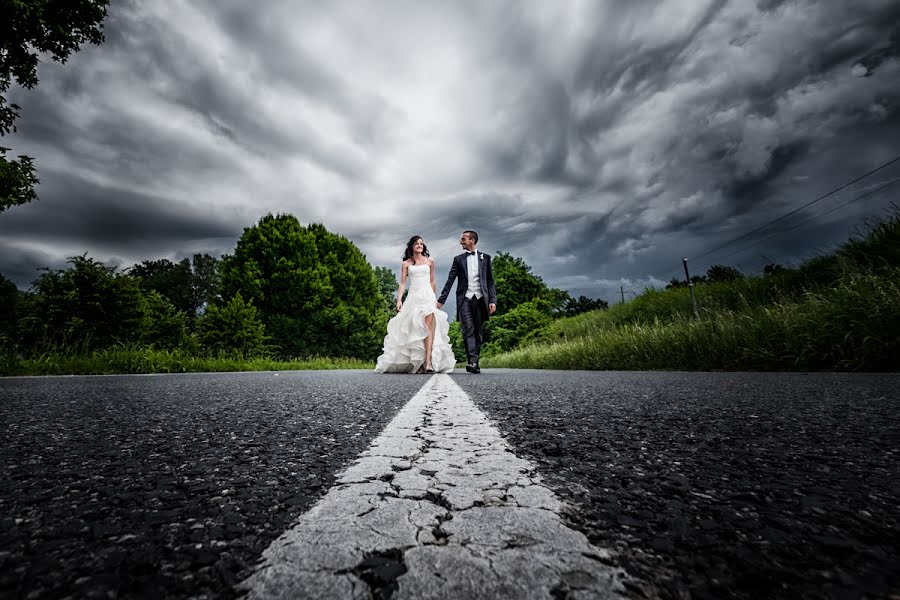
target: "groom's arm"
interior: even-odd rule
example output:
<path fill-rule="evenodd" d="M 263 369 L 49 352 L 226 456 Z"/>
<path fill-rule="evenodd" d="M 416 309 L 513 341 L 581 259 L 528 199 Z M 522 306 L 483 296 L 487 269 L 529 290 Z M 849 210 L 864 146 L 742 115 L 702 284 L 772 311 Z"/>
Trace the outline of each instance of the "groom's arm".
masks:
<path fill-rule="evenodd" d="M 457 260 L 454 258 L 447 280 L 437 302 L 437 307 L 441 308 L 446 301 L 457 275 Z"/>

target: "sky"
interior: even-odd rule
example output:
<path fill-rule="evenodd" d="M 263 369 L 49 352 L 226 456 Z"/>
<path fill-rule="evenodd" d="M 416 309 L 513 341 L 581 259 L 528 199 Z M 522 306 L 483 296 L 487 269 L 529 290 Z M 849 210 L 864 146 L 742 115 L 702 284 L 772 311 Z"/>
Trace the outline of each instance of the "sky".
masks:
<path fill-rule="evenodd" d="M 464 228 L 479 231 L 481 252 L 507 252 L 526 261 L 548 285 L 614 303 L 683 275 L 682 256 L 695 275 L 714 264 L 729 264 L 753 275 L 769 262 L 790 266 L 831 249 L 900 202 L 900 161 L 732 245 L 721 246 L 900 156 L 900 4 L 893 0 L 815 1 L 801 0 L 628 0 L 547 2 L 512 0 L 410 0 L 348 1 L 112 0 L 103 45 L 85 47 L 63 64 L 43 61 L 35 90 L 11 89 L 7 97 L 22 106 L 17 132 L 0 139 L 11 155 L 33 156 L 40 180 L 38 201 L 0 212 L 0 273 L 26 290 L 43 267 L 64 268 L 68 257 L 84 254 L 124 269 L 142 260 L 231 253 L 243 230 L 268 213 L 293 213 L 303 224 L 317 222 L 355 242 L 371 264 L 397 270 L 407 239 L 422 235 L 437 263 L 440 289 Z"/>

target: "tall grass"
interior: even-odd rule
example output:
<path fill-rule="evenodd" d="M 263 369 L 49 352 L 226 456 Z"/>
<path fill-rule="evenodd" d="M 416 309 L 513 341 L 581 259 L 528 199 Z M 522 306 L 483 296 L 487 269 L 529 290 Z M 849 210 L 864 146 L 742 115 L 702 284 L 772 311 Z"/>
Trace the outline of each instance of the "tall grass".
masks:
<path fill-rule="evenodd" d="M 0 361 L 0 375 L 58 375 L 81 374 L 108 374 L 127 373 L 131 374 L 207 372 L 354 369 L 374 369 L 374 363 L 355 359 L 320 357 L 283 361 L 262 357 L 245 358 L 223 355 L 215 357 L 198 356 L 181 349 L 167 350 L 131 347 L 114 347 L 87 353 L 69 354 L 65 352 L 50 352 L 31 358 L 19 358 L 9 355 Z"/>
<path fill-rule="evenodd" d="M 831 289 L 808 292 L 798 299 L 779 302 L 769 306 L 707 312 L 699 319 L 680 316 L 667 321 L 657 319 L 648 323 L 631 323 L 612 328 L 605 319 L 585 315 L 558 331 L 575 335 L 555 344 L 537 344 L 483 360 L 484 367 L 633 370 L 638 369 L 686 370 L 893 371 L 900 369 L 900 269 L 894 269 L 884 275 L 862 274 L 849 277 Z"/>
<path fill-rule="evenodd" d="M 765 277 L 749 277 L 728 283 L 704 283 L 694 287 L 700 309 L 700 319 L 693 318 L 689 289 L 648 290 L 633 300 L 608 309 L 557 320 L 529 336 L 524 347 L 481 360 L 484 366 L 534 368 L 611 369 L 900 371 L 900 213 L 890 218 L 870 228 L 868 234 L 847 241 L 832 254 L 814 258 L 795 269 L 785 269 Z"/>

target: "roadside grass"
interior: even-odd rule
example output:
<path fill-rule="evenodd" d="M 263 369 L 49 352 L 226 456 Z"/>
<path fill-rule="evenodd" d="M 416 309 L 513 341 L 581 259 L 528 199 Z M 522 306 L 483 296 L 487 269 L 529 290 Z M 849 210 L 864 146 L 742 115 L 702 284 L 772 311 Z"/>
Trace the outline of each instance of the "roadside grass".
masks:
<path fill-rule="evenodd" d="M 689 291 L 686 287 L 663 290 L 649 289 L 630 302 L 568 318 L 562 318 L 529 335 L 523 346 L 506 353 L 482 358 L 483 367 L 571 369 L 607 369 L 821 371 L 900 371 L 900 213 L 895 216 L 872 227 L 866 235 L 853 238 L 829 255 L 817 256 L 795 269 L 784 269 L 764 277 L 747 277 L 728 283 L 705 283 L 694 286 L 701 318 L 693 318 Z"/>
<path fill-rule="evenodd" d="M 267 371 L 350 369 L 373 369 L 375 363 L 356 359 L 317 357 L 284 361 L 261 357 L 244 357 L 223 355 L 214 357 L 193 355 L 181 349 L 165 350 L 149 348 L 115 347 L 87 353 L 73 354 L 58 351 L 45 353 L 31 358 L 18 358 L 9 354 L 0 360 L 0 375 L 136 374 L 204 372 Z"/>

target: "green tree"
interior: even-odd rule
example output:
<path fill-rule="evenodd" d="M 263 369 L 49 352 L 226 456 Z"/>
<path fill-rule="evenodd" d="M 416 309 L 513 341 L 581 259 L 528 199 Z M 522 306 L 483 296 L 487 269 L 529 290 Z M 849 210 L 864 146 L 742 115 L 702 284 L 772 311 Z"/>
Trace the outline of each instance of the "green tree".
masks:
<path fill-rule="evenodd" d="M 744 275 L 736 268 L 729 266 L 716 264 L 710 267 L 706 274 L 706 280 L 711 283 L 716 283 L 723 282 L 728 283 L 744 277 Z"/>
<path fill-rule="evenodd" d="M 380 294 L 384 301 L 386 310 L 390 312 L 395 310 L 396 304 L 396 294 L 399 284 L 394 273 L 390 268 L 378 266 L 374 268 L 374 273 L 377 280 Z"/>
<path fill-rule="evenodd" d="M 29 310 L 19 321 L 19 336 L 28 348 L 34 350 L 61 348 L 84 351 L 107 347 L 114 344 L 139 342 L 145 326 L 145 299 L 136 280 L 129 276 L 116 273 L 116 269 L 86 256 L 78 256 L 68 259 L 72 267 L 65 270 L 45 270 L 33 284 L 33 293 L 28 302 Z"/>
<path fill-rule="evenodd" d="M 519 345 L 529 337 L 529 335 L 550 324 L 553 320 L 553 306 L 550 301 L 539 298 L 518 305 L 499 317 L 493 317 L 486 323 L 485 328 L 489 341 L 483 348 L 482 353 L 486 356 L 511 350 Z"/>
<path fill-rule="evenodd" d="M 449 324 L 448 336 L 457 363 L 464 363 L 467 358 L 464 342 L 462 337 L 460 324 L 459 321 L 454 321 Z"/>
<path fill-rule="evenodd" d="M 37 198 L 34 187 L 39 181 L 34 172 L 33 160 L 27 156 L 19 156 L 17 160 L 7 160 L 6 153 L 10 148 L 0 147 L 0 213 L 9 207 L 27 203 Z M 2 106 L 2 97 L 0 97 L 0 106 Z"/>
<path fill-rule="evenodd" d="M 145 292 L 154 291 L 167 298 L 175 308 L 186 316 L 188 326 L 193 330 L 196 319 L 205 306 L 217 300 L 219 284 L 219 260 L 206 254 L 195 254 L 192 260 L 186 258 L 176 263 L 166 259 L 146 260 L 129 268 L 129 274 L 137 278 Z"/>
<path fill-rule="evenodd" d="M 518 305 L 530 301 L 548 289 L 546 285 L 540 277 L 533 274 L 532 269 L 523 259 L 515 257 L 506 252 L 499 252 L 492 258 L 492 266 L 498 299 L 495 317 L 499 317 Z"/>
<path fill-rule="evenodd" d="M 180 311 L 165 297 L 153 289 L 144 294 L 144 302 L 142 303 L 143 319 L 140 338 L 142 344 L 152 346 L 156 348 L 173 348 L 183 345 L 187 339 L 187 319 L 184 313 Z"/>
<path fill-rule="evenodd" d="M 196 311 L 202 311 L 206 306 L 217 302 L 220 298 L 220 290 L 221 278 L 220 274 L 221 260 L 205 253 L 203 254 L 194 254 L 192 260 L 192 270 L 193 278 L 192 282 L 193 302 Z"/>
<path fill-rule="evenodd" d="M 786 269 L 777 263 L 770 263 L 765 265 L 762 272 L 764 276 L 768 276 L 773 275 L 777 273 L 782 272 Z"/>
<path fill-rule="evenodd" d="M 571 316 L 595 310 L 607 310 L 609 306 L 608 302 L 600 299 L 592 299 L 582 295 L 577 298 L 569 298 L 564 308 L 565 316 Z"/>
<path fill-rule="evenodd" d="M 192 319 L 196 313 L 195 295 L 193 288 L 193 275 L 190 261 L 186 258 L 176 264 L 166 258 L 157 260 L 146 260 L 131 267 L 128 273 L 139 280 L 142 289 L 147 292 L 154 291 L 167 298 L 176 309 Z"/>
<path fill-rule="evenodd" d="M 261 321 L 256 307 L 249 302 L 245 302 L 240 293 L 236 293 L 224 306 L 210 305 L 198 321 L 199 338 L 202 345 L 209 351 L 215 354 L 222 353 L 247 357 L 259 355 L 264 352 L 266 339 L 264 325 Z"/>
<path fill-rule="evenodd" d="M 245 229 L 232 256 L 224 257 L 222 268 L 222 290 L 225 298 L 238 293 L 252 301 L 281 355 L 287 357 L 322 355 L 373 359 L 381 347 L 387 315 L 374 272 L 362 253 L 348 239 L 328 231 L 320 223 L 303 227 L 293 215 L 265 215 L 257 225 Z"/>
<path fill-rule="evenodd" d="M 19 290 L 13 282 L 7 279 L 0 272 L 0 347 L 7 347 L 11 345 L 14 337 L 17 314 L 17 306 L 19 302 Z"/>
<path fill-rule="evenodd" d="M 84 43 L 100 44 L 103 40 L 102 23 L 107 13 L 108 0 L 0 0 L 0 103 L 0 137 L 15 130 L 15 123 L 20 107 L 15 104 L 9 104 L 5 96 L 12 82 L 30 90 L 38 84 L 37 69 L 41 54 L 49 55 L 54 61 L 63 62 Z M 10 207 L 28 202 L 36 198 L 34 186 L 37 182 L 31 157 L 22 156 L 12 162 L 6 158 L 6 148 L 0 148 L 0 212 Z"/>

